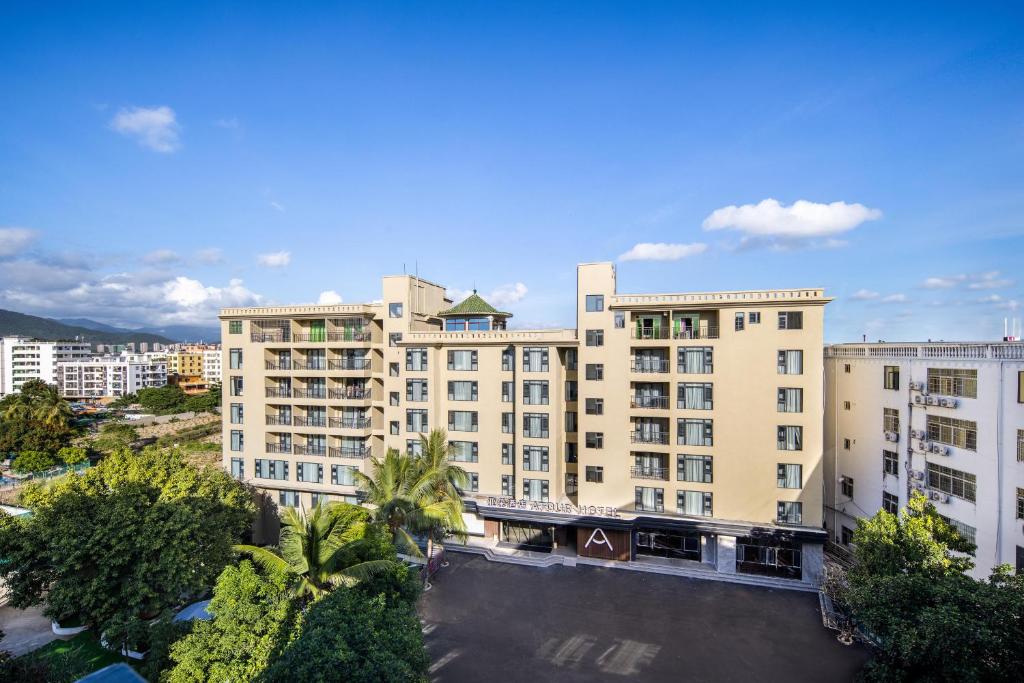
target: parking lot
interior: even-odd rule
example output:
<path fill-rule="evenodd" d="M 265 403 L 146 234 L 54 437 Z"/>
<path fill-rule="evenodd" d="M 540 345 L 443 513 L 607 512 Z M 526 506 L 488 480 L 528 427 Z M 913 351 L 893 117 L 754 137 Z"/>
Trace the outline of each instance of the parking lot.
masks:
<path fill-rule="evenodd" d="M 444 682 L 581 681 L 681 681 L 850 681 L 868 658 L 868 652 L 859 646 L 844 647 L 823 627 L 814 594 L 587 566 L 538 568 L 490 562 L 479 556 L 450 552 L 450 566 L 442 570 L 420 603 L 432 663 L 431 680 Z"/>

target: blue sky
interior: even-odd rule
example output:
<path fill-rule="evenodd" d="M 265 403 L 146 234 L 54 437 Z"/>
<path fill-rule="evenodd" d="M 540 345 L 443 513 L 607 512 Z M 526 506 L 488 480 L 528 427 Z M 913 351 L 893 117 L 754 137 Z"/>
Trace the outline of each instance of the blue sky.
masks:
<path fill-rule="evenodd" d="M 190 323 L 210 321 L 220 305 L 377 299 L 380 275 L 408 270 L 461 291 L 477 286 L 528 326 L 572 325 L 575 263 L 641 255 L 618 263 L 620 291 L 677 291 L 822 286 L 835 298 L 826 315 L 828 340 L 999 338 L 1005 316 L 1024 317 L 1021 259 L 1024 250 L 1024 7 L 1019 3 L 910 4 L 640 3 L 305 4 L 177 3 L 158 9 L 130 3 L 5 3 L 0 14 L 0 307 L 50 316 L 86 316 L 114 323 Z"/>

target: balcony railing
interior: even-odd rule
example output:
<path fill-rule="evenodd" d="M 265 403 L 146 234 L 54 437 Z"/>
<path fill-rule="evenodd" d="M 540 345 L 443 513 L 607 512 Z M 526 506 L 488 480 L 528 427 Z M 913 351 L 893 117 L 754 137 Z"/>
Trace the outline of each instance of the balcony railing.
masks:
<path fill-rule="evenodd" d="M 358 429 L 366 428 L 370 426 L 370 417 L 361 417 L 351 418 L 347 417 L 339 418 L 333 417 L 329 419 L 330 427 L 335 428 Z"/>
<path fill-rule="evenodd" d="M 327 370 L 327 363 L 324 359 L 320 361 L 308 362 L 302 362 L 296 361 L 292 363 L 292 370 L 319 371 Z"/>
<path fill-rule="evenodd" d="M 291 390 L 286 388 L 282 388 L 266 387 L 266 398 L 289 398 L 292 394 Z"/>
<path fill-rule="evenodd" d="M 667 409 L 669 406 L 669 396 L 651 396 L 635 395 L 631 402 L 631 408 L 659 409 Z"/>
<path fill-rule="evenodd" d="M 578 484 L 569 484 L 568 482 L 565 486 L 565 492 L 567 496 L 574 496 L 578 494 Z"/>
<path fill-rule="evenodd" d="M 328 395 L 330 399 L 357 400 L 369 399 L 371 395 L 371 390 L 361 387 L 346 387 L 344 388 L 332 388 L 328 390 Z"/>
<path fill-rule="evenodd" d="M 250 336 L 251 342 L 258 343 L 278 343 L 291 341 L 290 340 L 291 335 L 285 331 L 278 330 L 274 331 L 252 332 Z"/>
<path fill-rule="evenodd" d="M 707 326 L 709 327 L 687 330 L 683 329 L 673 332 L 673 339 L 719 339 L 719 326 Z"/>
<path fill-rule="evenodd" d="M 327 446 L 322 446 L 295 444 L 294 447 L 294 453 L 297 455 L 306 455 L 325 456 L 327 453 Z"/>
<path fill-rule="evenodd" d="M 632 478 L 668 481 L 669 477 L 669 468 L 661 467 L 634 466 L 630 468 L 630 474 Z"/>
<path fill-rule="evenodd" d="M 345 359 L 336 359 L 328 361 L 328 369 L 333 370 L 361 370 L 370 369 L 371 359 L 367 358 L 347 358 Z"/>
<path fill-rule="evenodd" d="M 265 369 L 273 371 L 286 371 L 292 369 L 292 363 L 289 361 L 280 362 L 276 363 L 272 361 L 265 361 Z"/>
<path fill-rule="evenodd" d="M 669 435 L 667 430 L 663 432 L 655 432 L 631 431 L 631 442 L 635 443 L 658 444 L 668 445 L 669 441 Z"/>
<path fill-rule="evenodd" d="M 278 454 L 292 453 L 290 444 L 273 443 L 266 443 L 266 453 L 280 453 Z"/>
<path fill-rule="evenodd" d="M 363 458 L 370 456 L 370 448 L 367 446 L 344 446 L 340 447 L 329 447 L 329 457 Z"/>
<path fill-rule="evenodd" d="M 266 425 L 272 425 L 291 426 L 291 417 L 282 415 L 266 415 Z"/>
<path fill-rule="evenodd" d="M 328 422 L 326 417 L 315 417 L 303 416 L 305 417 L 295 416 L 293 424 L 298 427 L 328 427 Z"/>
<path fill-rule="evenodd" d="M 305 389 L 293 389 L 292 394 L 293 398 L 322 399 L 327 399 L 327 392 L 326 388 L 320 389 L 311 389 L 307 388 Z"/>
<path fill-rule="evenodd" d="M 659 339 L 670 339 L 670 329 L 667 327 L 652 328 L 654 327 L 645 327 L 637 328 L 635 327 L 631 329 L 631 338 L 644 340 Z"/>
<path fill-rule="evenodd" d="M 367 342 L 371 341 L 371 333 L 368 331 L 361 331 L 335 332 L 328 333 L 327 340 L 331 342 Z"/>
<path fill-rule="evenodd" d="M 662 360 L 658 359 L 648 360 L 639 362 L 635 361 L 630 364 L 631 371 L 637 373 L 666 373 L 670 371 L 670 362 L 666 359 Z"/>

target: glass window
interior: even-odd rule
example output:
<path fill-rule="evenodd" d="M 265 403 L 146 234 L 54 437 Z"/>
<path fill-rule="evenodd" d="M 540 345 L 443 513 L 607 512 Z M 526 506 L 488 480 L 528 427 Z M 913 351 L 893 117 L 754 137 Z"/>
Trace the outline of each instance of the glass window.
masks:
<path fill-rule="evenodd" d="M 525 347 L 523 350 L 523 370 L 526 372 L 548 372 L 549 368 L 549 356 L 547 347 Z"/>
<path fill-rule="evenodd" d="M 803 350 L 780 350 L 778 353 L 778 374 L 785 374 L 798 375 L 802 374 L 803 360 Z"/>
<path fill-rule="evenodd" d="M 565 387 L 565 394 L 566 392 L 565 400 L 568 402 L 576 402 L 578 399 L 578 384 L 576 380 L 566 380 Z"/>
<path fill-rule="evenodd" d="M 713 421 L 701 419 L 679 419 L 677 422 L 677 443 L 680 445 L 688 445 L 709 446 L 713 445 Z"/>
<path fill-rule="evenodd" d="M 401 318 L 403 315 L 403 303 L 389 303 L 389 318 Z"/>
<path fill-rule="evenodd" d="M 549 453 L 547 447 L 533 446 L 523 446 L 523 469 L 526 471 L 549 471 Z"/>
<path fill-rule="evenodd" d="M 423 442 L 419 439 L 407 439 L 407 449 L 406 451 L 408 455 L 419 456 L 423 454 Z"/>
<path fill-rule="evenodd" d="M 928 368 L 927 372 L 928 392 L 942 395 L 972 398 L 977 398 L 977 370 L 973 369 L 938 368 Z"/>
<path fill-rule="evenodd" d="M 549 419 L 547 413 L 524 413 L 523 418 L 523 433 L 525 437 L 536 438 L 548 438 L 549 434 Z"/>
<path fill-rule="evenodd" d="M 242 396 L 244 387 L 243 378 L 239 376 L 230 377 L 229 384 L 229 391 L 231 396 Z"/>
<path fill-rule="evenodd" d="M 778 329 L 802 329 L 802 312 L 778 312 Z"/>
<path fill-rule="evenodd" d="M 644 487 L 635 487 L 635 501 L 634 510 L 639 511 L 664 512 L 664 490 L 660 488 Z"/>
<path fill-rule="evenodd" d="M 795 413 L 802 413 L 802 396 L 803 398 L 802 388 L 778 388 L 778 405 L 777 403 L 778 412 Z"/>
<path fill-rule="evenodd" d="M 935 415 L 927 415 L 927 428 L 929 440 L 972 451 L 977 451 L 977 422 Z"/>
<path fill-rule="evenodd" d="M 502 371 L 511 371 L 514 369 L 515 355 L 514 347 L 510 347 L 502 350 Z"/>
<path fill-rule="evenodd" d="M 587 346 L 596 347 L 604 346 L 603 330 L 586 330 L 586 335 L 585 337 Z"/>
<path fill-rule="evenodd" d="M 428 370 L 427 348 L 410 348 L 406 350 L 406 370 L 411 371 L 424 371 Z"/>
<path fill-rule="evenodd" d="M 514 386 L 513 382 L 509 381 L 502 381 L 502 402 L 512 402 L 513 398 Z"/>
<path fill-rule="evenodd" d="M 748 315 L 748 324 L 760 324 L 761 320 L 761 312 L 749 312 Z"/>
<path fill-rule="evenodd" d="M 899 366 L 888 366 L 884 366 L 884 388 L 888 390 L 899 390 Z"/>
<path fill-rule="evenodd" d="M 603 432 L 585 432 L 585 444 L 587 448 L 596 449 L 603 449 Z"/>
<path fill-rule="evenodd" d="M 406 400 L 420 402 L 428 400 L 428 387 L 427 380 L 423 379 L 408 379 L 406 382 Z"/>
<path fill-rule="evenodd" d="M 681 373 L 694 374 L 710 374 L 713 370 L 713 351 L 711 347 L 680 347 L 677 356 L 678 371 Z"/>
<path fill-rule="evenodd" d="M 578 368 L 578 349 L 566 349 L 566 371 L 576 371 Z"/>
<path fill-rule="evenodd" d="M 692 455 L 679 455 L 677 458 L 677 480 L 682 481 L 709 483 L 713 483 L 713 458 L 710 456 Z"/>
<path fill-rule="evenodd" d="M 603 364 L 586 364 L 585 369 L 585 375 L 587 380 L 603 380 Z"/>
<path fill-rule="evenodd" d="M 777 522 L 781 524 L 800 524 L 802 521 L 802 503 L 798 502 L 782 501 L 778 501 L 777 506 Z"/>
<path fill-rule="evenodd" d="M 576 433 L 578 428 L 578 413 L 575 411 L 568 411 L 565 413 L 566 421 L 566 433 Z"/>
<path fill-rule="evenodd" d="M 898 434 L 900 430 L 900 422 L 898 409 L 890 408 L 883 408 L 883 431 L 890 432 Z"/>
<path fill-rule="evenodd" d="M 677 513 L 692 516 L 712 516 L 712 493 L 708 492 L 694 491 L 677 491 Z"/>
<path fill-rule="evenodd" d="M 780 463 L 777 467 L 777 488 L 796 489 L 802 488 L 802 464 L 790 464 Z"/>
<path fill-rule="evenodd" d="M 510 496 L 514 495 L 513 484 L 514 479 L 512 475 L 501 475 L 501 492 L 503 496 Z"/>
<path fill-rule="evenodd" d="M 236 479 L 240 480 L 244 479 L 244 459 L 242 458 L 233 457 L 231 460 L 231 476 Z"/>
<path fill-rule="evenodd" d="M 578 444 L 574 442 L 567 442 L 565 445 L 565 455 L 566 463 L 574 463 L 578 462 Z"/>
<path fill-rule="evenodd" d="M 711 410 L 713 405 L 712 387 L 712 383 L 679 383 L 677 389 L 678 393 L 677 398 L 677 408 L 681 409 L 698 410 Z"/>
<path fill-rule="evenodd" d="M 549 403 L 549 392 L 548 381 L 544 380 L 531 380 L 523 382 L 523 403 L 529 405 L 545 405 Z"/>
<path fill-rule="evenodd" d="M 777 431 L 777 450 L 784 450 L 797 451 L 802 450 L 802 426 L 778 426 Z"/>
<path fill-rule="evenodd" d="M 398 435 L 400 432 L 399 421 L 389 421 L 389 431 L 391 435 Z"/>
<path fill-rule="evenodd" d="M 424 409 L 407 409 L 407 432 L 416 433 L 421 433 L 429 431 L 428 422 L 428 411 Z"/>
<path fill-rule="evenodd" d="M 929 488 L 946 493 L 952 496 L 971 502 L 976 502 L 976 475 L 931 463 L 927 463 L 927 480 Z"/>
<path fill-rule="evenodd" d="M 301 482 L 314 483 L 323 483 L 323 466 L 317 463 L 309 462 L 296 462 L 296 480 Z"/>
<path fill-rule="evenodd" d="M 242 349 L 232 348 L 229 352 L 229 369 L 242 369 L 242 362 L 243 358 Z"/>
<path fill-rule="evenodd" d="M 585 481 L 593 483 L 603 483 L 603 466 L 586 466 L 585 471 Z"/>
<path fill-rule="evenodd" d="M 389 344 L 390 347 L 397 347 L 402 340 L 402 333 L 398 332 L 394 332 L 388 334 Z"/>
<path fill-rule="evenodd" d="M 502 433 L 513 433 L 514 429 L 514 413 L 510 412 L 502 412 Z"/>
<path fill-rule="evenodd" d="M 889 513 L 894 515 L 898 514 L 899 506 L 898 496 L 887 492 L 883 491 L 882 496 L 882 509 Z"/>
<path fill-rule="evenodd" d="M 459 371 L 473 371 L 478 369 L 478 354 L 476 350 L 453 350 L 447 352 L 448 366 L 448 370 Z"/>
<path fill-rule="evenodd" d="M 604 310 L 604 295 L 598 295 L 590 294 L 585 297 L 586 309 L 587 312 L 600 312 Z"/>
<path fill-rule="evenodd" d="M 400 374 L 400 370 L 399 363 L 395 362 L 391 362 L 389 365 L 389 376 L 394 377 L 398 377 Z"/>
<path fill-rule="evenodd" d="M 466 487 L 463 491 L 470 492 L 479 492 L 479 474 L 475 472 L 467 472 L 467 478 Z"/>
<path fill-rule="evenodd" d="M 509 465 L 513 464 L 513 449 L 512 444 L 507 443 L 503 443 L 501 446 L 501 461 L 503 465 Z"/>
<path fill-rule="evenodd" d="M 448 411 L 448 427 L 449 431 L 475 432 L 478 431 L 478 413 L 475 411 Z"/>
<path fill-rule="evenodd" d="M 884 474 L 898 476 L 898 454 L 893 451 L 883 450 L 882 454 L 883 460 L 883 470 Z"/>
<path fill-rule="evenodd" d="M 454 401 L 477 401 L 478 397 L 478 383 L 475 381 L 448 381 L 448 399 Z"/>
<path fill-rule="evenodd" d="M 228 328 L 229 334 L 242 334 L 242 320 L 233 320 L 228 322 Z"/>
<path fill-rule="evenodd" d="M 745 326 L 745 314 L 742 312 L 736 312 L 735 315 L 735 331 L 743 331 Z"/>
<path fill-rule="evenodd" d="M 244 414 L 244 408 L 243 404 L 237 403 L 232 403 L 230 410 L 230 422 L 233 424 L 243 424 Z"/>
<path fill-rule="evenodd" d="M 478 442 L 464 441 L 450 441 L 450 460 L 457 462 L 478 462 Z"/>
<path fill-rule="evenodd" d="M 299 507 L 300 501 L 299 492 L 283 490 L 279 492 L 279 505 L 286 507 Z"/>
<path fill-rule="evenodd" d="M 231 437 L 231 443 L 230 447 L 232 451 L 242 451 L 244 448 L 244 435 L 242 430 L 231 430 L 230 439 Z"/>
<path fill-rule="evenodd" d="M 618 329 L 623 329 L 625 326 L 625 313 L 622 311 L 614 311 L 614 327 Z"/>
<path fill-rule="evenodd" d="M 331 483 L 337 485 L 344 485 L 351 486 L 355 485 L 355 473 L 358 468 L 347 465 L 331 465 Z"/>
<path fill-rule="evenodd" d="M 585 413 L 591 415 L 603 415 L 603 398 L 587 398 L 585 401 Z"/>
<path fill-rule="evenodd" d="M 547 502 L 549 493 L 549 484 L 547 479 L 533 479 L 525 478 L 523 481 L 523 497 L 528 500 L 542 502 Z"/>

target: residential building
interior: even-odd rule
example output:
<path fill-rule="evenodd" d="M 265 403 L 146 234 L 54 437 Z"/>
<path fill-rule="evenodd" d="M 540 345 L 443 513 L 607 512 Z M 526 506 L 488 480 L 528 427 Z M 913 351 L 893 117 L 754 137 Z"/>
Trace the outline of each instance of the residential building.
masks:
<path fill-rule="evenodd" d="M 222 353 L 219 345 L 215 347 L 203 350 L 202 355 L 203 379 L 208 385 L 222 382 Z"/>
<path fill-rule="evenodd" d="M 578 266 L 577 329 L 508 330 L 509 313 L 496 310 L 475 293 L 453 307 L 442 286 L 411 276 L 384 277 L 381 303 L 224 309 L 221 313 L 224 385 L 224 465 L 233 475 L 269 492 L 281 505 L 305 505 L 327 498 L 360 501 L 351 473 L 391 448 L 417 452 L 420 435 L 439 427 L 447 431 L 454 458 L 471 476 L 463 498 L 470 532 L 520 546 L 608 559 L 692 562 L 727 573 L 748 572 L 816 584 L 820 575 L 822 548 L 822 328 L 826 297 L 821 289 L 675 294 L 618 294 L 612 263 Z"/>
<path fill-rule="evenodd" d="M 191 378 L 201 378 L 203 375 L 203 356 L 202 352 L 179 351 L 166 354 L 168 371 L 168 374 Z"/>
<path fill-rule="evenodd" d="M 141 389 L 161 387 L 167 384 L 166 361 L 149 362 L 139 357 L 125 356 L 121 357 L 96 357 L 71 361 L 58 362 L 57 381 L 62 396 L 71 399 L 92 399 L 118 397 L 136 392 Z"/>
<path fill-rule="evenodd" d="M 57 364 L 62 361 L 74 360 L 88 357 L 90 353 L 90 345 L 84 342 L 66 341 L 44 341 L 23 337 L 10 336 L 0 338 L 0 397 L 20 391 L 21 386 L 27 381 L 36 379 L 55 385 L 57 376 Z"/>
<path fill-rule="evenodd" d="M 1024 344 L 1018 342 L 996 343 L 909 343 L 841 344 L 825 348 L 826 417 L 825 438 L 826 521 L 832 541 L 849 546 L 858 518 L 870 516 L 883 508 L 893 513 L 906 506 L 910 493 L 917 490 L 928 496 L 942 516 L 976 545 L 974 576 L 987 577 L 994 566 L 1004 562 L 1024 570 Z"/>

